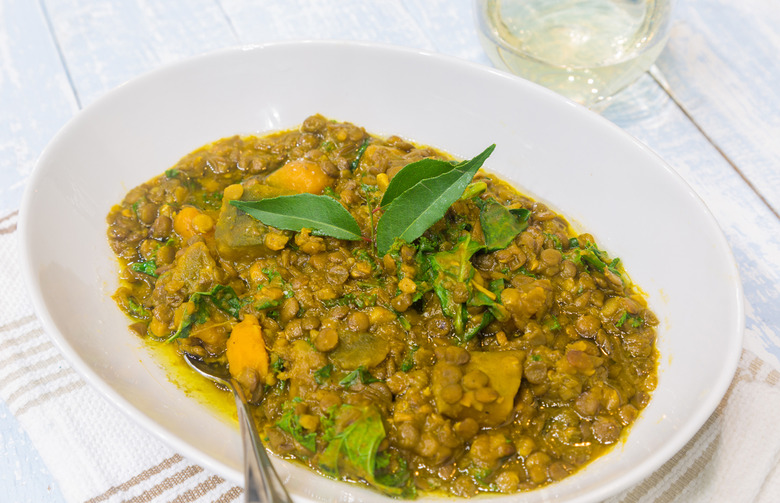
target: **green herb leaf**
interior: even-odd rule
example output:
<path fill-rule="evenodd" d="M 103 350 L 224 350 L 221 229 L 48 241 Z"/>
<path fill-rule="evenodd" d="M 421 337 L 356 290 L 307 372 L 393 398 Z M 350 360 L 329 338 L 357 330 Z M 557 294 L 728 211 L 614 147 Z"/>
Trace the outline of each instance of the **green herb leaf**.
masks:
<path fill-rule="evenodd" d="M 128 296 L 125 303 L 121 306 L 125 308 L 126 312 L 132 317 L 139 320 L 145 321 L 151 319 L 151 314 L 149 310 L 148 310 L 132 296 Z"/>
<path fill-rule="evenodd" d="M 422 235 L 429 227 L 442 218 L 451 205 L 458 200 L 481 166 L 496 146 L 492 145 L 472 160 L 462 162 L 454 165 L 449 163 L 450 169 L 436 176 L 417 180 L 414 184 L 397 182 L 408 188 L 396 194 L 387 205 L 377 226 L 376 245 L 380 256 L 386 254 L 396 239 L 411 242 Z M 396 175 L 393 180 L 409 167 L 408 165 Z"/>
<path fill-rule="evenodd" d="M 216 285 L 208 294 L 216 307 L 226 313 L 237 319 L 240 319 L 240 310 L 247 302 L 239 298 L 231 286 Z"/>
<path fill-rule="evenodd" d="M 344 404 L 329 411 L 328 417 L 321 422 L 326 425 L 323 437 L 327 444 L 317 458 L 318 466 L 328 474 L 338 477 L 343 471 L 354 477 L 362 479 L 382 491 L 394 496 L 403 496 L 413 489 L 408 487 L 411 478 L 404 460 L 396 460 L 395 467 L 390 466 L 392 461 L 387 454 L 378 454 L 378 449 L 386 434 L 380 412 L 373 406 L 357 406 Z"/>
<path fill-rule="evenodd" d="M 470 317 L 469 322 L 468 322 L 464 331 L 463 340 L 468 341 L 474 337 L 495 319 L 491 311 L 488 310 L 475 317 Z"/>
<path fill-rule="evenodd" d="M 457 283 L 464 283 L 469 291 L 469 297 L 471 297 L 471 287 L 470 283 L 475 271 L 470 261 L 472 256 L 483 248 L 481 244 L 472 240 L 468 234 L 451 250 L 431 254 L 429 258 L 431 269 L 433 288 L 439 298 L 444 314 L 453 319 L 453 327 L 458 336 L 463 336 L 465 325 L 465 305 L 454 301 L 453 294 Z"/>
<path fill-rule="evenodd" d="M 356 158 L 351 162 L 350 166 L 350 170 L 353 171 L 358 167 L 363 155 L 369 144 L 369 140 L 370 139 L 366 138 L 361 145 L 357 150 L 356 154 Z"/>
<path fill-rule="evenodd" d="M 555 331 L 559 330 L 563 327 L 562 326 L 555 315 L 551 313 L 550 318 L 547 322 L 546 325 L 550 330 Z"/>
<path fill-rule="evenodd" d="M 291 435 L 295 440 L 308 450 L 312 452 L 316 452 L 316 432 L 307 432 L 300 424 L 298 415 L 295 414 L 294 410 L 291 408 L 284 412 L 281 418 L 276 424 L 279 428 Z"/>
<path fill-rule="evenodd" d="M 314 372 L 314 378 L 317 383 L 321 385 L 328 380 L 331 376 L 332 372 L 334 368 L 332 364 L 329 363 L 318 370 Z"/>
<path fill-rule="evenodd" d="M 193 325 L 205 323 L 208 319 L 208 312 L 204 301 L 204 297 L 210 294 L 207 292 L 196 292 L 191 295 L 189 300 L 192 302 L 194 307 L 192 311 L 186 311 L 177 330 L 168 338 L 164 342 L 169 343 L 176 339 L 189 337 L 189 334 Z"/>
<path fill-rule="evenodd" d="M 130 268 L 134 271 L 142 273 L 157 278 L 158 276 L 156 273 L 157 266 L 155 260 L 147 260 L 142 262 L 137 262 L 130 265 Z"/>
<path fill-rule="evenodd" d="M 271 363 L 269 367 L 272 372 L 275 376 L 281 372 L 283 372 L 285 368 L 285 362 L 277 353 L 271 353 Z"/>
<path fill-rule="evenodd" d="M 404 372 L 408 372 L 414 368 L 414 355 L 419 348 L 417 345 L 413 345 L 405 358 L 402 363 L 400 370 Z"/>
<path fill-rule="evenodd" d="M 522 219 L 508 209 L 503 205 L 491 199 L 488 199 L 480 204 L 480 222 L 485 241 L 486 248 L 491 251 L 503 249 L 507 247 L 517 235 L 528 227 L 527 217 Z"/>
<path fill-rule="evenodd" d="M 299 231 L 305 228 L 311 229 L 312 234 L 348 240 L 358 240 L 362 239 L 360 228 L 353 216 L 339 203 L 331 197 L 304 193 L 286 196 L 281 196 L 253 201 L 243 201 L 233 200 L 229 203 L 265 224 L 279 229 Z"/>
<path fill-rule="evenodd" d="M 340 381 L 339 380 L 339 385 L 348 388 L 354 384 L 358 381 L 365 385 L 375 382 L 379 382 L 382 380 L 373 377 L 362 365 L 348 374 Z"/>
<path fill-rule="evenodd" d="M 169 337 L 165 342 L 170 342 L 178 338 L 188 337 L 192 326 L 195 324 L 203 324 L 209 319 L 209 315 L 205 299 L 210 298 L 214 306 L 237 319 L 240 319 L 240 310 L 251 299 L 243 300 L 236 294 L 232 287 L 221 285 L 216 285 L 209 291 L 194 292 L 189 299 L 193 304 L 195 309 L 191 312 L 186 312 L 182 319 L 181 323 L 176 332 Z"/>
<path fill-rule="evenodd" d="M 460 199 L 465 200 L 474 198 L 487 190 L 487 183 L 483 181 L 469 183 Z"/>

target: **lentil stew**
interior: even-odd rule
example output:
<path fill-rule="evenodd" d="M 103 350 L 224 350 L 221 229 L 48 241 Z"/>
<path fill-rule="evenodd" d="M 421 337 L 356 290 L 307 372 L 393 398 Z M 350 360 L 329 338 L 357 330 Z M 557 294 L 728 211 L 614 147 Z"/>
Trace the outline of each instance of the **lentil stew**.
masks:
<path fill-rule="evenodd" d="M 395 136 L 380 138 L 357 126 L 312 115 L 296 129 L 263 136 L 233 136 L 191 152 L 163 174 L 131 190 L 107 215 L 109 243 L 121 263 L 115 301 L 132 320 L 131 329 L 153 345 L 171 344 L 206 361 L 222 361 L 253 400 L 255 418 L 271 451 L 330 477 L 367 485 L 387 495 L 409 498 L 421 493 L 469 497 L 485 492 L 512 493 L 536 488 L 569 476 L 617 444 L 649 400 L 657 380 L 656 318 L 618 260 L 599 248 L 593 235 L 574 232 L 565 218 L 473 164 L 456 162 L 446 153 Z M 383 197 L 400 185 L 406 193 L 434 176 L 408 175 L 427 169 L 449 174 L 454 167 L 463 168 L 452 201 L 437 214 L 428 207 L 393 208 L 410 215 L 433 214 L 436 220 L 417 235 L 398 234 L 381 254 L 376 241 L 393 203 L 383 204 Z M 326 210 L 333 202 L 360 231 L 356 239 L 339 239 L 316 227 L 274 228 L 247 208 L 303 194 L 315 195 Z M 296 218 L 311 221 L 327 218 L 307 205 Z"/>

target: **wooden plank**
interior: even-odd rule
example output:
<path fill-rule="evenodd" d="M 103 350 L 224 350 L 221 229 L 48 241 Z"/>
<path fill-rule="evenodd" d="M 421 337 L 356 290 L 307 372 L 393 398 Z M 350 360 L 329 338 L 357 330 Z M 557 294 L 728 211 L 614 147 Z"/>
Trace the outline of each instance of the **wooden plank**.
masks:
<path fill-rule="evenodd" d="M 78 109 L 77 103 L 69 84 L 68 77 L 60 59 L 55 41 L 51 37 L 46 19 L 37 2 L 26 0 L 3 0 L 0 5 L 0 214 L 19 207 L 26 179 L 32 170 L 38 155 L 55 134 Z"/>
<path fill-rule="evenodd" d="M 676 19 L 669 44 L 658 64 L 673 97 L 692 119 L 767 201 L 777 217 L 780 212 L 780 98 L 777 85 L 780 80 L 780 29 L 780 10 L 775 2 L 760 0 L 731 1 L 727 0 L 692 0 L 677 3 Z"/>
<path fill-rule="evenodd" d="M 429 0 L 422 2 L 415 0 L 401 0 L 404 6 L 416 23 L 431 41 L 436 51 L 443 54 L 449 55 L 487 65 L 492 66 L 478 39 L 474 8 L 474 2 L 470 0 Z"/>
<path fill-rule="evenodd" d="M 359 0 L 347 0 L 336 2 L 322 2 L 302 0 L 288 0 L 284 2 L 243 0 L 224 0 L 221 5 L 230 19 L 241 41 L 247 43 L 263 43 L 287 40 L 322 39 L 367 41 L 433 50 L 434 46 L 409 13 L 398 0 L 375 2 L 367 2 Z"/>
<path fill-rule="evenodd" d="M 168 63 L 235 44 L 237 40 L 223 12 L 215 0 L 197 0 L 173 2 L 150 2 L 143 0 L 120 0 L 109 2 L 96 2 L 89 0 L 43 0 L 50 17 L 54 33 L 59 43 L 74 86 L 82 103 L 86 105 L 107 91 L 135 77 Z"/>

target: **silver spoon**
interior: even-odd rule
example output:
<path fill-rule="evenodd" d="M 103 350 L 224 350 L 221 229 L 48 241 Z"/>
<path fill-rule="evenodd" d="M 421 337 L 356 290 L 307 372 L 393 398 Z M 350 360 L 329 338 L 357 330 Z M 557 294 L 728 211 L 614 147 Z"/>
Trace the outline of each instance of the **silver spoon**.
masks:
<path fill-rule="evenodd" d="M 251 415 L 248 403 L 241 387 L 229 373 L 225 365 L 209 364 L 188 353 L 184 353 L 185 361 L 196 371 L 205 377 L 227 388 L 233 392 L 237 408 L 244 451 L 245 503 L 293 503 L 291 499 L 274 469 L 262 443 Z"/>

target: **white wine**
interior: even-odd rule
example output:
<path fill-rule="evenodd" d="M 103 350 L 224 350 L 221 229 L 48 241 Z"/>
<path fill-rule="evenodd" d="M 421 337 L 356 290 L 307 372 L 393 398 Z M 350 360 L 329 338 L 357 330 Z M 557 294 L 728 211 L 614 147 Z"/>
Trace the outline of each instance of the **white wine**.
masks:
<path fill-rule="evenodd" d="M 553 90 L 587 106 L 592 106 L 608 98 L 632 82 L 651 66 L 663 48 L 667 38 L 671 6 L 667 0 L 482 0 L 476 2 L 482 42 L 490 58 L 496 65 Z"/>

